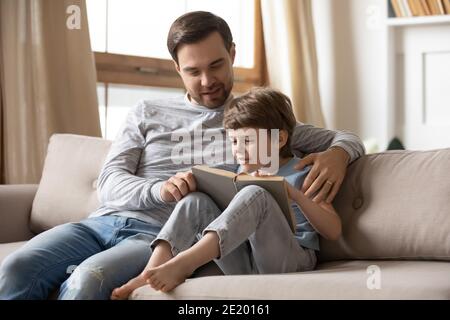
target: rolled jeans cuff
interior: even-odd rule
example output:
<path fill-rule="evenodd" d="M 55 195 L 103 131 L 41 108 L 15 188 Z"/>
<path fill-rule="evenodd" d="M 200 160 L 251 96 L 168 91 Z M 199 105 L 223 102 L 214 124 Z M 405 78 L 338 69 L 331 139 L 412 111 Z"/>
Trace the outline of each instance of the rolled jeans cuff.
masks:
<path fill-rule="evenodd" d="M 175 245 L 175 242 L 170 235 L 162 233 L 160 233 L 151 243 L 150 245 L 153 251 L 156 246 L 157 246 L 157 242 L 160 241 L 165 241 L 169 244 L 171 248 L 171 252 L 173 256 L 175 256 L 179 254 L 182 250 Z"/>

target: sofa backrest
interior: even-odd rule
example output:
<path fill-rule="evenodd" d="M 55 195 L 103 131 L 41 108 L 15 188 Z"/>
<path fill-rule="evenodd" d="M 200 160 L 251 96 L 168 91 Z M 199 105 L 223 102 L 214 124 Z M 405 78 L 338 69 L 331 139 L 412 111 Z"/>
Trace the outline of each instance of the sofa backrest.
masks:
<path fill-rule="evenodd" d="M 321 239 L 320 261 L 348 259 L 425 259 L 450 260 L 450 149 L 427 151 L 390 151 L 364 156 L 351 164 L 343 184 L 334 202 L 335 207 L 342 220 L 343 226 L 343 234 L 340 240 L 333 242 Z"/>
<path fill-rule="evenodd" d="M 342 219 L 343 227 L 343 236 L 337 241 L 332 242 L 321 239 L 320 261 L 348 259 L 429 259 L 450 260 L 450 149 L 429 151 L 391 151 L 362 157 L 349 166 L 346 177 L 334 202 L 335 207 Z M 99 204 L 96 190 L 96 181 L 109 149 L 111 142 L 103 139 L 66 134 L 56 134 L 51 137 L 40 184 L 33 205 L 31 217 L 31 227 L 33 231 L 39 232 L 65 222 L 78 221 L 86 217 L 97 208 Z"/>
<path fill-rule="evenodd" d="M 68 134 L 53 134 L 50 139 L 40 183 L 32 207 L 30 226 L 31 230 L 37 233 L 63 223 L 78 221 L 86 217 L 99 206 L 99 202 L 96 190 L 97 179 L 111 144 L 111 141 L 99 138 Z"/>

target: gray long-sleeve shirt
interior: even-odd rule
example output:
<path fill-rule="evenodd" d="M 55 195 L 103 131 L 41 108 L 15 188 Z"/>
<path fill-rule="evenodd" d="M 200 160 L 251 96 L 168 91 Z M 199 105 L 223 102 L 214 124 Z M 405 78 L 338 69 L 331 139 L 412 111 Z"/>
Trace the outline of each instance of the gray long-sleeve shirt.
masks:
<path fill-rule="evenodd" d="M 163 182 L 178 172 L 189 171 L 193 165 L 208 162 L 204 154 L 211 154 L 218 164 L 231 154 L 222 124 L 224 106 L 211 109 L 191 103 L 186 95 L 171 99 L 152 101 L 142 101 L 132 108 L 112 145 L 98 179 L 98 194 L 101 205 L 90 217 L 112 214 L 131 217 L 162 226 L 167 220 L 176 203 L 166 203 L 161 199 L 160 190 Z M 292 139 L 292 148 L 297 155 L 323 151 L 332 146 L 339 146 L 348 152 L 352 161 L 363 155 L 365 151 L 361 140 L 354 134 L 344 131 L 333 131 L 299 123 L 296 127 Z M 202 136 L 204 139 L 195 139 Z"/>

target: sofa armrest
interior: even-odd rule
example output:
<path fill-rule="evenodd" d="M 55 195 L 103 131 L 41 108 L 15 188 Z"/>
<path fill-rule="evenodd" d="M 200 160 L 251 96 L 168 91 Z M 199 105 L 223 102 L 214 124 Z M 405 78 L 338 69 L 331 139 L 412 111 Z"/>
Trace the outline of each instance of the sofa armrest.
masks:
<path fill-rule="evenodd" d="M 0 243 L 4 243 L 28 240 L 34 236 L 29 227 L 30 216 L 33 200 L 39 185 L 24 184 L 22 185 L 0 185 Z"/>

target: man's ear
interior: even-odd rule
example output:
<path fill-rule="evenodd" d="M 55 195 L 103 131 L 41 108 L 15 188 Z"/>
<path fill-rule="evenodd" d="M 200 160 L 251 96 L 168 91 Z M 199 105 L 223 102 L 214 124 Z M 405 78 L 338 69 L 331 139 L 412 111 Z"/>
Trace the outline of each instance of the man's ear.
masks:
<path fill-rule="evenodd" d="M 173 62 L 176 70 L 178 73 L 179 75 L 180 73 L 180 68 L 178 64 L 174 59 Z"/>
<path fill-rule="evenodd" d="M 279 147 L 280 149 L 285 146 L 288 140 L 288 132 L 285 130 L 280 130 L 279 133 Z"/>
<path fill-rule="evenodd" d="M 236 46 L 234 42 L 233 41 L 230 49 L 230 55 L 232 63 L 233 64 L 234 64 L 236 53 Z"/>

